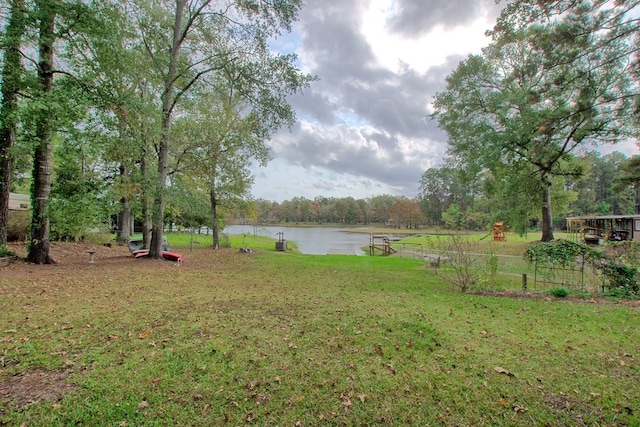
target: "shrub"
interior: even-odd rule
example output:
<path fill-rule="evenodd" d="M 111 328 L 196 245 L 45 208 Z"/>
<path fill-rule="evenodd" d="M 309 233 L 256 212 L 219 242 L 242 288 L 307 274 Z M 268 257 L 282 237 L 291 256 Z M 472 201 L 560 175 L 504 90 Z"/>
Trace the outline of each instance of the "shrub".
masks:
<path fill-rule="evenodd" d="M 0 257 L 11 256 L 15 256 L 15 254 L 14 252 L 3 245 L 0 245 Z"/>
<path fill-rule="evenodd" d="M 635 299 L 639 299 L 640 295 L 636 294 L 630 293 L 628 289 L 617 287 L 619 288 L 611 288 L 607 291 L 606 295 L 613 298 Z"/>
<path fill-rule="evenodd" d="M 559 298 L 565 298 L 569 295 L 569 291 L 566 288 L 562 287 L 558 287 L 550 290 L 551 295 L 552 295 Z"/>
<path fill-rule="evenodd" d="M 477 248 L 475 244 L 469 240 L 468 236 L 459 234 L 451 234 L 446 238 L 439 241 L 436 247 L 446 254 L 444 260 L 447 266 L 438 270 L 437 275 L 444 281 L 448 283 L 461 292 L 466 292 L 478 287 L 481 283 L 481 273 L 483 269 L 480 260 L 483 257 L 477 253 Z"/>
<path fill-rule="evenodd" d="M 525 260 L 530 263 L 538 263 L 543 264 L 548 263 L 560 266 L 565 267 L 573 263 L 580 256 L 587 258 L 599 255 L 586 245 L 563 239 L 558 239 L 551 242 L 532 245 L 527 248 L 524 255 Z"/>
<path fill-rule="evenodd" d="M 580 257 L 597 269 L 601 271 L 608 282 L 607 287 L 611 290 L 616 289 L 616 295 L 636 296 L 640 295 L 640 289 L 637 278 L 638 245 L 628 244 L 607 245 L 604 250 L 592 248 L 584 244 L 577 243 L 562 239 L 558 239 L 548 243 L 543 243 L 527 248 L 524 257 L 527 262 L 535 264 L 546 264 L 555 267 L 566 267 L 577 261 Z"/>
<path fill-rule="evenodd" d="M 601 265 L 601 269 L 604 276 L 608 279 L 609 283 L 608 287 L 610 290 L 617 289 L 619 294 L 622 295 L 635 296 L 640 295 L 640 287 L 637 280 L 637 268 L 622 264 L 612 262 Z"/>

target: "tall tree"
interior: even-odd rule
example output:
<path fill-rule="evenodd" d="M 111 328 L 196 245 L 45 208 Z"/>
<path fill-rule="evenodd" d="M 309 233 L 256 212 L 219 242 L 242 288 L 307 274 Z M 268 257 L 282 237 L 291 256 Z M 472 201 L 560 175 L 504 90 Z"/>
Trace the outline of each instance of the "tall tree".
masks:
<path fill-rule="evenodd" d="M 221 97 L 215 94 L 201 96 L 198 104 L 185 115 L 176 121 L 174 128 L 174 147 L 184 147 L 185 156 L 182 160 L 180 170 L 190 176 L 203 193 L 208 195 L 210 206 L 210 223 L 213 233 L 213 246 L 216 250 L 220 244 L 219 237 L 220 207 L 230 208 L 234 201 L 246 196 L 253 180 L 249 170 L 252 158 L 263 164 L 267 161 L 268 151 L 261 137 L 261 132 L 255 115 L 243 111 L 242 102 L 237 99 Z"/>
<path fill-rule="evenodd" d="M 446 165 L 439 168 L 430 168 L 423 173 L 420 184 L 420 199 L 422 212 L 436 225 L 442 224 L 442 213 L 446 211 L 451 204 L 455 204 L 463 211 L 467 210 L 472 204 L 477 191 L 478 174 L 474 174 L 470 180 L 471 174 L 467 174 L 463 168 L 457 168 L 453 166 Z"/>
<path fill-rule="evenodd" d="M 372 198 L 370 202 L 371 206 L 372 206 L 373 216 L 372 218 L 374 222 L 385 224 L 391 220 L 391 211 L 396 201 L 401 199 L 397 196 L 387 195 L 380 195 Z"/>
<path fill-rule="evenodd" d="M 480 56 L 473 55 L 463 61 L 447 80 L 447 90 L 436 95 L 434 116 L 450 137 L 450 153 L 468 164 L 476 164 L 495 170 L 523 162 L 530 165 L 532 174 L 528 179 L 538 190 L 535 195 L 541 207 L 542 241 L 553 240 L 552 187 L 553 177 L 573 177 L 582 175 L 581 164 L 571 159 L 579 146 L 616 142 L 638 134 L 635 112 L 638 95 L 638 82 L 633 77 L 637 64 L 634 59 L 638 46 L 634 38 L 639 31 L 638 20 L 632 17 L 630 5 L 603 1 L 546 2 L 531 0 L 516 0 L 506 8 L 492 33 L 493 41 Z"/>
<path fill-rule="evenodd" d="M 94 105 L 93 115 L 82 124 L 84 128 L 92 129 L 97 136 L 96 143 L 102 150 L 105 167 L 113 172 L 108 178 L 112 184 L 108 195 L 120 203 L 116 212 L 118 216 L 117 240 L 127 241 L 132 230 L 134 206 L 140 205 L 145 213 L 150 211 L 150 190 L 147 184 L 149 155 L 152 151 L 150 141 L 158 141 L 158 112 L 154 105 L 157 95 L 152 89 L 154 85 L 149 81 L 153 76 L 152 67 L 144 53 L 144 45 L 133 20 L 135 10 L 128 2 L 104 1 L 92 4 L 92 12 L 94 16 L 90 31 L 81 38 L 73 39 L 74 55 L 66 59 L 71 69 L 82 76 L 81 86 L 92 98 Z M 151 223 L 148 218 L 143 229 L 145 247 L 149 248 Z"/>
<path fill-rule="evenodd" d="M 398 199 L 394 204 L 391 213 L 394 223 L 397 228 L 417 228 L 423 221 L 423 217 L 420 206 L 420 201 L 413 199 L 403 198 Z"/>
<path fill-rule="evenodd" d="M 0 80 L 2 84 L 0 111 L 0 246 L 5 246 L 7 242 L 8 211 L 12 172 L 13 172 L 12 162 L 13 156 L 12 149 L 14 145 L 17 118 L 18 96 L 21 84 L 23 70 L 20 51 L 22 39 L 26 27 L 25 0 L 12 0 L 10 4 L 8 23 L 3 38 L 3 56 L 4 60 Z"/>
<path fill-rule="evenodd" d="M 32 195 L 33 209 L 29 250 L 27 260 L 32 263 L 39 264 L 48 264 L 53 262 L 49 252 L 50 226 L 49 211 L 49 197 L 51 190 L 52 162 L 52 139 L 53 129 L 51 103 L 54 71 L 53 67 L 55 34 L 54 28 L 56 9 L 52 1 L 48 0 L 37 0 L 35 4 L 39 24 L 38 35 L 38 65 L 37 69 L 38 83 L 37 98 L 41 105 L 36 125 L 36 137 L 33 162 L 32 185 Z"/>
<path fill-rule="evenodd" d="M 32 91 L 29 101 L 30 119 L 34 129 L 32 138 L 33 142 L 32 202 L 32 218 L 29 250 L 27 261 L 39 264 L 53 263 L 49 250 L 50 229 L 49 206 L 49 197 L 51 193 L 52 173 L 52 160 L 54 141 L 61 124 L 67 124 L 77 119 L 76 105 L 69 102 L 75 99 L 74 85 L 66 83 L 76 79 L 62 77 L 54 86 L 54 74 L 68 77 L 72 75 L 70 68 L 65 60 L 74 55 L 71 40 L 89 30 L 92 15 L 86 3 L 78 0 L 61 1 L 47 0 L 34 0 L 33 5 L 32 21 L 37 28 L 37 49 L 33 49 L 37 56 L 34 62 L 36 66 L 35 84 L 28 90 Z M 32 52 L 28 47 L 21 52 L 25 57 Z M 55 68 L 54 59 L 57 57 L 61 59 Z"/>
<path fill-rule="evenodd" d="M 155 74 L 162 83 L 158 88 L 160 94 L 162 115 L 161 136 L 157 146 L 157 181 L 155 185 L 152 240 L 150 251 L 150 257 L 160 258 L 162 249 L 161 240 L 164 223 L 164 192 L 166 188 L 171 147 L 171 126 L 181 100 L 199 86 L 207 84 L 207 79 L 214 79 L 222 73 L 228 73 L 233 79 L 239 79 L 238 93 L 250 99 L 262 89 L 281 98 L 299 87 L 306 78 L 293 67 L 294 56 L 279 55 L 269 52 L 266 41 L 270 37 L 275 36 L 283 29 L 288 30 L 301 5 L 301 0 L 234 2 L 221 3 L 210 0 L 176 0 L 172 2 L 165 1 L 148 4 L 141 2 L 136 14 L 141 36 Z M 267 75 L 264 64 L 278 64 L 283 65 L 275 74 Z"/>
<path fill-rule="evenodd" d="M 100 146 L 95 141 L 90 133 L 80 131 L 68 133 L 65 143 L 56 147 L 52 186 L 49 210 L 51 222 L 51 238 L 78 241 L 85 237 L 87 230 L 106 227 L 108 223 L 108 209 L 109 203 L 104 198 L 107 193 L 104 176 L 100 173 L 103 165 L 98 155 Z"/>

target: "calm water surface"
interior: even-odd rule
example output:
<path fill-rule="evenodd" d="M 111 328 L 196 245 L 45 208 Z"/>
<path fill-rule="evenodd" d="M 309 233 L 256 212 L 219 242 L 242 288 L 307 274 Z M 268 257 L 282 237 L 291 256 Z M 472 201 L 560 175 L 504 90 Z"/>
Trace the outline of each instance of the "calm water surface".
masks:
<path fill-rule="evenodd" d="M 308 254 L 326 254 L 335 253 L 359 255 L 364 255 L 363 247 L 368 247 L 369 243 L 369 234 L 366 232 L 353 233 L 336 228 L 326 227 L 285 227 L 263 226 L 255 227 L 251 225 L 233 225 L 225 228 L 222 232 L 230 234 L 246 234 L 251 235 L 255 234 L 278 239 L 280 232 L 284 234 L 284 239 L 288 241 L 295 242 L 301 253 Z"/>

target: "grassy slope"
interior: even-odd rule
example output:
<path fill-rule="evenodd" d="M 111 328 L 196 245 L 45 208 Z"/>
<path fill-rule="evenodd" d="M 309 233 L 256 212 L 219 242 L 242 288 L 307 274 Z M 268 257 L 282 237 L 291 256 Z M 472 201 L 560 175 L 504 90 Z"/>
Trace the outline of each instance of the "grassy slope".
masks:
<path fill-rule="evenodd" d="M 24 280 L 0 280 L 2 378 L 36 366 L 73 371 L 69 381 L 80 387 L 54 405 L 47 401 L 16 410 L 9 404 L 0 407 L 0 425 L 210 425 L 332 425 L 640 425 L 640 313 L 637 308 L 610 304 L 579 304 L 541 299 L 507 299 L 451 293 L 418 261 L 378 257 L 310 256 L 272 251 L 273 240 L 247 237 L 244 243 L 233 240 L 231 245 L 258 248 L 259 254 L 243 255 L 232 249 L 214 252 L 206 248 L 187 253 L 187 262 L 180 268 L 161 261 L 126 263 L 107 277 L 92 276 L 90 270 L 62 277 L 36 277 L 25 272 Z"/>

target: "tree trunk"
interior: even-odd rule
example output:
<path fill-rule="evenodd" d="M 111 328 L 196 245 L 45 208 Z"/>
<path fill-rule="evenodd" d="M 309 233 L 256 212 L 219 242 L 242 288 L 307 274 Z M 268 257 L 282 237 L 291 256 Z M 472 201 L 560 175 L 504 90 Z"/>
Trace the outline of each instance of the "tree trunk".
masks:
<path fill-rule="evenodd" d="M 5 32 L 4 66 L 0 80 L 2 84 L 2 104 L 0 108 L 0 246 L 6 246 L 7 242 L 8 216 L 10 189 L 13 161 L 12 148 L 14 144 L 18 95 L 22 74 L 20 47 L 25 28 L 24 9 L 24 0 L 13 0 L 11 4 L 9 21 Z"/>
<path fill-rule="evenodd" d="M 173 39 L 170 53 L 169 64 L 164 83 L 164 91 L 162 95 L 162 138 L 160 144 L 158 155 L 158 173 L 156 191 L 154 202 L 154 225 L 149 256 L 153 258 L 162 259 L 162 239 L 164 224 L 164 191 L 166 187 L 166 183 L 168 170 L 168 157 L 174 97 L 175 78 L 177 71 L 177 64 L 182 41 L 182 21 L 186 0 L 176 0 L 176 4 L 173 31 Z"/>
<path fill-rule="evenodd" d="M 119 218 L 118 224 L 117 241 L 127 243 L 131 236 L 131 223 L 132 217 L 131 212 L 130 199 L 128 195 L 124 195 L 120 200 L 121 208 L 118 218 Z M 129 174 L 125 166 L 121 165 L 119 169 L 121 178 L 125 180 Z"/>
<path fill-rule="evenodd" d="M 158 157 L 158 181 L 155 190 L 155 194 L 153 204 L 153 218 L 152 220 L 153 226 L 151 234 L 151 242 L 149 254 L 150 258 L 162 259 L 162 249 L 163 251 L 162 239 L 164 228 L 164 191 L 166 186 L 166 182 L 168 165 L 168 129 L 167 135 L 163 137 L 163 141 L 161 142 Z"/>
<path fill-rule="evenodd" d="M 51 113 L 45 108 L 38 120 L 36 135 L 37 140 L 34 154 L 32 194 L 33 205 L 32 210 L 31 237 L 27 259 L 30 263 L 41 264 L 49 264 L 54 262 L 51 258 L 49 252 L 50 225 L 48 208 L 51 186 L 52 164 L 51 166 L 52 148 L 51 138 L 52 132 Z M 46 99 L 53 89 L 53 66 L 54 22 L 55 16 L 49 1 L 41 0 L 36 2 L 40 16 L 39 39 L 39 53 L 38 76 L 40 87 L 40 97 Z"/>
<path fill-rule="evenodd" d="M 549 242 L 554 239 L 553 232 L 553 221 L 551 205 L 551 183 L 547 182 L 543 201 L 542 206 L 542 235 L 541 242 Z"/>
<path fill-rule="evenodd" d="M 146 149 L 144 149 L 142 154 L 141 163 L 141 179 L 144 184 L 142 187 L 143 191 L 142 196 L 142 224 L 143 248 L 149 249 L 151 244 L 151 231 L 153 226 L 152 219 L 152 213 L 151 198 L 148 192 L 148 175 L 147 156 Z"/>
<path fill-rule="evenodd" d="M 217 199 L 214 185 L 212 182 L 212 187 L 210 191 L 210 204 L 212 221 L 213 249 L 219 249 L 219 231 L 218 227 L 217 204 Z"/>

